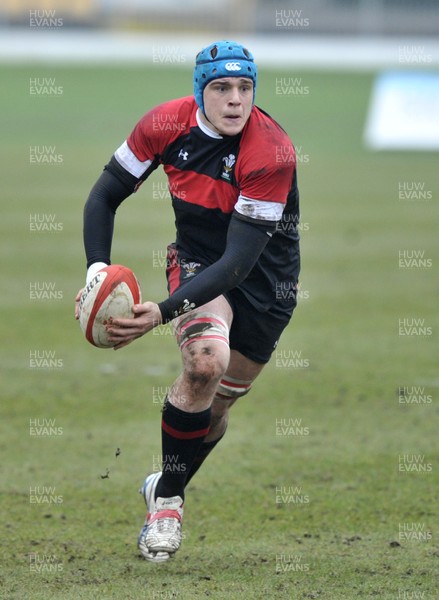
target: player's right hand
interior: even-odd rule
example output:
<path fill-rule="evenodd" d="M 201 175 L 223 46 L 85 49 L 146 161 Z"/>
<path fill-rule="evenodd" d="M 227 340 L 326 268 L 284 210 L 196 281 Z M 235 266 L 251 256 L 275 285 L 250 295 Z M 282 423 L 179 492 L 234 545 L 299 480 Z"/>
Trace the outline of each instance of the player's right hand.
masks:
<path fill-rule="evenodd" d="M 112 319 L 108 323 L 106 327 L 109 337 L 109 341 L 118 342 L 114 349 L 117 350 L 123 347 L 132 341 L 142 336 L 161 324 L 162 318 L 160 310 L 157 304 L 152 302 L 147 301 L 142 304 L 136 304 L 131 308 L 135 318 L 125 319 Z"/>
<path fill-rule="evenodd" d="M 80 319 L 79 318 L 79 304 L 82 293 L 84 288 L 81 288 L 78 292 L 75 298 L 75 306 L 74 315 L 76 320 Z"/>

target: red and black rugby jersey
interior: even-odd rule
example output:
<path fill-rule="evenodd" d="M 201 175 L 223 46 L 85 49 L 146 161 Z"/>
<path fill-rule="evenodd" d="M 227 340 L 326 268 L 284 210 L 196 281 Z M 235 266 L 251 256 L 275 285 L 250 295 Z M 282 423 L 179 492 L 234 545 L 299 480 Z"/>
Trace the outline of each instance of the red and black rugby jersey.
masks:
<path fill-rule="evenodd" d="M 178 250 L 187 256 L 207 266 L 218 260 L 224 252 L 228 225 L 233 211 L 239 218 L 260 224 L 276 224 L 276 230 L 249 276 L 239 287 L 252 303 L 259 308 L 266 309 L 275 301 L 276 291 L 283 282 L 297 280 L 299 269 L 299 237 L 297 229 L 299 217 L 299 199 L 295 169 L 295 154 L 293 146 L 284 130 L 265 112 L 254 106 L 242 132 L 235 136 L 220 136 L 207 129 L 198 117 L 195 99 L 191 96 L 161 104 L 144 115 L 127 139 L 113 155 L 118 163 L 141 183 L 161 163 L 167 175 L 176 222 L 176 242 Z"/>

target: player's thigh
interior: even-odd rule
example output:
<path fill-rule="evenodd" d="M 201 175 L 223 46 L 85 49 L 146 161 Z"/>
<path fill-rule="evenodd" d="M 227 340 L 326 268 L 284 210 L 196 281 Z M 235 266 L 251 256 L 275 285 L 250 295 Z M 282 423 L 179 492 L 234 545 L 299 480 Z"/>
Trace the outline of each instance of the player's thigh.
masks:
<path fill-rule="evenodd" d="M 233 313 L 229 303 L 224 297 L 221 296 L 175 319 L 173 323 L 176 339 L 181 351 L 185 370 L 195 371 L 202 370 L 206 367 L 210 370 L 216 365 L 219 372 L 223 372 L 227 369 L 230 357 L 229 340 L 229 332 L 233 318 Z"/>
<path fill-rule="evenodd" d="M 207 313 L 210 315 L 217 316 L 225 321 L 230 330 L 233 318 L 233 312 L 229 303 L 224 296 L 219 296 L 211 301 L 176 318 L 173 322 L 174 331 L 177 333 L 181 323 L 188 320 L 189 315 L 193 317 L 202 313 Z"/>
<path fill-rule="evenodd" d="M 248 358 L 236 350 L 230 350 L 230 359 L 226 374 L 230 378 L 253 382 L 263 369 L 265 364 L 258 363 Z"/>

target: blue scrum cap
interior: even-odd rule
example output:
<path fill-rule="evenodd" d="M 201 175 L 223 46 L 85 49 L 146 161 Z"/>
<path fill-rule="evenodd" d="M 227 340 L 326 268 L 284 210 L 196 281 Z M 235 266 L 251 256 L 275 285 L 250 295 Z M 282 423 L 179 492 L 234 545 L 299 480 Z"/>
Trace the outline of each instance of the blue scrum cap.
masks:
<path fill-rule="evenodd" d="M 257 79 L 257 70 L 252 53 L 238 43 L 230 41 L 223 40 L 214 43 L 206 47 L 197 54 L 194 72 L 194 94 L 196 102 L 205 115 L 203 96 L 204 89 L 209 82 L 215 79 L 226 77 L 247 77 L 253 81 L 253 102 L 254 104 Z"/>

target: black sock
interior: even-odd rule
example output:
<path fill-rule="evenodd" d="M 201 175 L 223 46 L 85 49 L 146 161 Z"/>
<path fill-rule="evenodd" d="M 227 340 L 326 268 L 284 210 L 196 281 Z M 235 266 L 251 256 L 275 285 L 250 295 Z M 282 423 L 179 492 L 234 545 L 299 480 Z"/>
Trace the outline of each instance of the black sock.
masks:
<path fill-rule="evenodd" d="M 199 469 L 207 457 L 216 445 L 217 445 L 224 435 L 223 433 L 218 439 L 208 442 L 203 442 L 200 447 L 191 467 L 186 479 L 185 487 Z"/>
<path fill-rule="evenodd" d="M 162 475 L 157 485 L 155 497 L 170 497 L 178 495 L 184 500 L 184 485 L 188 473 L 203 441 L 209 430 L 211 413 L 210 407 L 203 411 L 195 413 L 185 412 L 166 401 L 163 408 L 162 427 Z"/>

